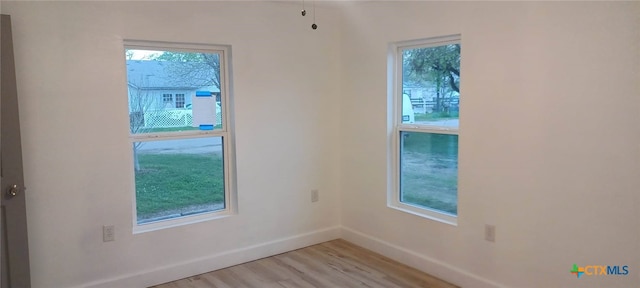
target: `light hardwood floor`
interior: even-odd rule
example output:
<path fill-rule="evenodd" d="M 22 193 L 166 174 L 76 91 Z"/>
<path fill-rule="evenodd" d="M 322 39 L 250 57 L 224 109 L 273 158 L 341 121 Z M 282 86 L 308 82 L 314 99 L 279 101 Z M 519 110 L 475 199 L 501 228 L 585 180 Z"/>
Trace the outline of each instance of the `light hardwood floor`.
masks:
<path fill-rule="evenodd" d="M 366 249 L 362 248 L 344 240 L 339 239 L 227 268 L 203 274 L 156 286 L 153 288 L 166 288 L 253 287 L 303 288 L 310 287 L 419 287 L 444 288 L 458 287 Z"/>

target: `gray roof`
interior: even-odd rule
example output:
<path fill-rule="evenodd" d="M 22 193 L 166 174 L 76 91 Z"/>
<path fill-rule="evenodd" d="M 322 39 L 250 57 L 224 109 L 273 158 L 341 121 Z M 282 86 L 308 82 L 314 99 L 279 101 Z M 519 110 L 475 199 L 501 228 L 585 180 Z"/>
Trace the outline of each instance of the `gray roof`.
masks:
<path fill-rule="evenodd" d="M 214 76 L 213 70 L 204 63 L 188 62 L 175 62 L 151 60 L 126 60 L 127 72 L 127 77 L 129 85 L 137 88 L 153 90 L 159 90 L 163 89 L 170 90 L 175 90 L 179 89 L 186 90 L 194 90 L 208 86 L 214 86 L 211 80 Z"/>

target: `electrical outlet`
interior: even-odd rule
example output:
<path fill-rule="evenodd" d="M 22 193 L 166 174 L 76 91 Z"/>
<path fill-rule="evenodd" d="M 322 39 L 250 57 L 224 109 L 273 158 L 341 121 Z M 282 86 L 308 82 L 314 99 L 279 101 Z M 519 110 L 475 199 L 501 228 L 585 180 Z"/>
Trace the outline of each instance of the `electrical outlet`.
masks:
<path fill-rule="evenodd" d="M 113 225 L 109 225 L 107 226 L 103 226 L 103 242 L 106 242 L 115 241 L 115 228 Z"/>
<path fill-rule="evenodd" d="M 318 202 L 319 200 L 319 191 L 315 189 L 313 190 L 311 190 L 311 202 Z"/>
<path fill-rule="evenodd" d="M 489 224 L 485 225 L 485 240 L 491 242 L 495 242 L 495 226 L 493 225 L 487 225 Z"/>

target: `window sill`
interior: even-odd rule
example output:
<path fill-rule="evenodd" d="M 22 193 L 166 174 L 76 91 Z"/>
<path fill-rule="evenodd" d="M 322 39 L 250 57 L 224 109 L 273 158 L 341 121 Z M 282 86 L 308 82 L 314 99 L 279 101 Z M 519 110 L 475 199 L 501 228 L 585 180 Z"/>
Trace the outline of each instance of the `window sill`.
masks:
<path fill-rule="evenodd" d="M 387 207 L 397 210 L 420 217 L 443 223 L 448 225 L 457 226 L 457 216 L 450 215 L 433 210 L 422 208 L 416 206 L 410 205 L 403 203 L 399 202 L 397 203 L 388 203 Z"/>
<path fill-rule="evenodd" d="M 155 231 L 169 228 L 198 223 L 208 221 L 226 218 L 230 217 L 234 215 L 229 209 L 224 209 L 226 210 L 221 210 L 208 212 L 195 215 L 190 215 L 152 222 L 140 224 L 134 222 L 133 234 L 137 234 Z"/>

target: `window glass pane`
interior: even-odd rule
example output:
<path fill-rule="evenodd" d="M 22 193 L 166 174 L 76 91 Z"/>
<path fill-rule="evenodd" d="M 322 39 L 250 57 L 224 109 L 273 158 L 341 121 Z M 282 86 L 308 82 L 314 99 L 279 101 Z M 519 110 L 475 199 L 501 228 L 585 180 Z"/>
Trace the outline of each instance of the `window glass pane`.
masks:
<path fill-rule="evenodd" d="M 222 148 L 222 137 L 200 138 L 139 142 L 133 142 L 136 197 L 137 223 L 139 224 L 225 209 L 224 179 L 224 170 Z"/>
<path fill-rule="evenodd" d="M 460 78 L 460 44 L 451 44 L 440 46 L 402 50 L 402 89 L 403 93 L 402 102 L 402 123 L 411 123 L 458 128 L 458 121 L 460 96 L 459 92 Z"/>
<path fill-rule="evenodd" d="M 418 132 L 402 132 L 400 134 L 400 201 L 404 203 L 440 211 L 455 215 L 457 215 L 457 190 L 458 168 L 458 135 L 424 133 Z"/>
<path fill-rule="evenodd" d="M 158 51 L 134 49 L 127 49 L 125 54 L 126 60 L 130 123 L 130 130 L 131 134 L 195 130 L 207 130 L 220 129 L 222 125 L 222 110 L 220 76 L 220 54 L 214 53 Z"/>

